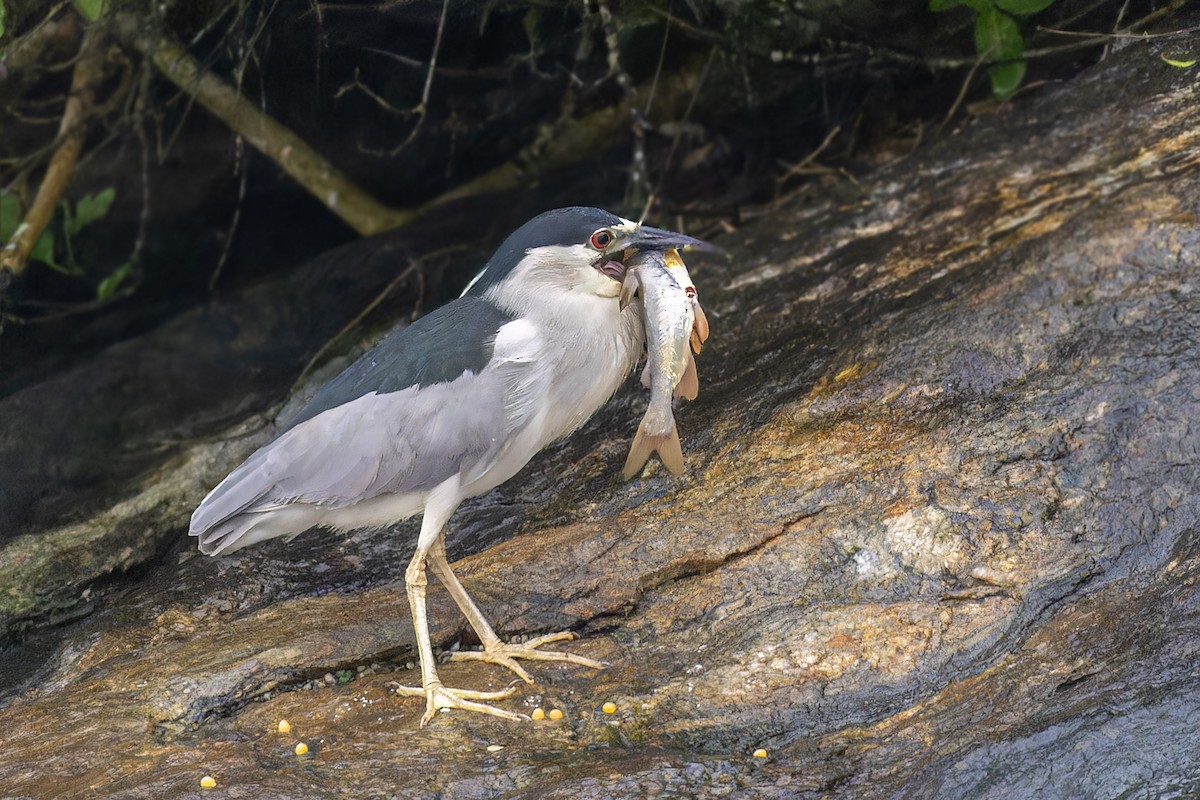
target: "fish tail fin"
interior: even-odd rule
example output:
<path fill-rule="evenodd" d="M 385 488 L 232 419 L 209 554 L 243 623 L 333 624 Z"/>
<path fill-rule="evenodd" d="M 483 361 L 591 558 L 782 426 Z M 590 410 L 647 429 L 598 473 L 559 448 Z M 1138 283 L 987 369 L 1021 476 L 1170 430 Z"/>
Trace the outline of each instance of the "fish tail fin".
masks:
<path fill-rule="evenodd" d="M 666 433 L 650 433 L 657 429 L 652 422 L 649 426 L 646 421 L 651 420 L 652 416 L 649 412 L 641 423 L 635 436 L 624 467 L 624 479 L 629 480 L 639 473 L 649 459 L 651 455 L 657 452 L 663 464 L 676 476 L 684 471 L 684 463 L 680 440 L 673 417 L 668 417 L 669 428 Z"/>

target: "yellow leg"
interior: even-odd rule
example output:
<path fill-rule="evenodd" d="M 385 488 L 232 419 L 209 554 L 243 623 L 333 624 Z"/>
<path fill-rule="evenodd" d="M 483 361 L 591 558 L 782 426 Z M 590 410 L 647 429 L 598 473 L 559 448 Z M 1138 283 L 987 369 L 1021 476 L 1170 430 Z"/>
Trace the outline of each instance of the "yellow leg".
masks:
<path fill-rule="evenodd" d="M 481 692 L 448 688 L 443 685 L 437 673 L 429 632 L 426 605 L 427 578 L 425 572 L 426 551 L 419 546 L 405 573 L 406 591 L 410 606 L 421 666 L 422 687 L 392 686 L 398 695 L 425 697 L 426 709 L 420 723 L 423 728 L 441 708 L 455 708 L 483 713 L 514 720 L 529 719 L 524 716 L 475 701 L 484 700 L 488 701 L 506 698 L 515 693 L 515 686 L 500 692 Z"/>
<path fill-rule="evenodd" d="M 441 581 L 477 635 L 483 647 L 483 651 L 465 651 L 452 653 L 449 659 L 460 661 L 470 660 L 487 662 L 507 668 L 527 683 L 534 683 L 532 678 L 516 659 L 565 662 L 597 669 L 609 666 L 604 663 L 565 652 L 538 650 L 541 646 L 549 643 L 574 639 L 575 635 L 568 631 L 543 635 L 521 644 L 504 643 L 497 635 L 453 572 L 447 560 L 445 549 L 445 531 L 443 527 L 428 552 L 428 564 Z"/>

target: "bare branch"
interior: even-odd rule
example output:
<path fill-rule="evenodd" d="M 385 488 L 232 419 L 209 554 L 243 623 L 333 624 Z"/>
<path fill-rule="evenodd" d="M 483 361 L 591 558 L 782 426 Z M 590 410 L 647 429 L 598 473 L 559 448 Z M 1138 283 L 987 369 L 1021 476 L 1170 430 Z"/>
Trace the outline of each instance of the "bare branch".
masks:
<path fill-rule="evenodd" d="M 288 128 L 264 113 L 222 80 L 204 69 L 179 42 L 162 35 L 156 37 L 143 35 L 135 20 L 129 18 L 120 26 L 123 40 L 151 60 L 161 73 L 221 120 L 254 147 L 277 163 L 284 171 L 361 235 L 372 235 L 399 227 L 412 219 L 416 212 L 388 207 L 362 189 Z"/>
<path fill-rule="evenodd" d="M 386 110 L 392 113 L 417 116 L 417 120 L 406 138 L 395 147 L 387 151 L 372 150 L 364 147 L 363 151 L 371 154 L 390 158 L 394 157 L 408 146 L 416 137 L 426 119 L 433 78 L 437 69 L 437 59 L 441 46 L 449 0 L 443 0 L 443 5 L 427 72 L 421 99 L 418 105 L 410 109 L 397 109 L 360 80 L 359 69 L 355 69 L 354 81 L 339 89 L 335 97 L 339 98 L 346 92 L 353 88 L 361 90 Z M 403 59 L 402 56 L 381 51 L 375 51 L 392 58 Z"/>
<path fill-rule="evenodd" d="M 22 221 L 0 253 L 0 289 L 24 271 L 37 241 L 50 221 L 78 161 L 86 131 L 86 122 L 93 112 L 95 87 L 102 77 L 104 60 L 100 44 L 102 33 L 98 26 L 90 26 L 84 35 L 80 48 L 80 56 L 75 65 L 70 92 L 65 104 L 59 128 L 57 148 L 51 157 L 39 188 Z"/>

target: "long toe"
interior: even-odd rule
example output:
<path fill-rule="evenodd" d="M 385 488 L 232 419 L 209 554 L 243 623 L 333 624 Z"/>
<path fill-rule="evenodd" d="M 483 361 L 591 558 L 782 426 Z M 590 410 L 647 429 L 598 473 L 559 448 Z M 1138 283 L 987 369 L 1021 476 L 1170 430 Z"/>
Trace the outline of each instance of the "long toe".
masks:
<path fill-rule="evenodd" d="M 491 701 L 505 699 L 511 696 L 516 690 L 515 685 L 504 690 L 488 692 L 448 688 L 438 683 L 423 688 L 408 686 L 393 683 L 388 685 L 397 695 L 422 697 L 426 697 L 426 710 L 420 724 L 423 728 L 441 709 L 458 709 L 486 714 L 516 721 L 529 720 L 527 716 L 495 707 L 479 701 Z"/>
<path fill-rule="evenodd" d="M 507 668 L 527 683 L 535 683 L 527 671 L 517 663 L 517 659 L 544 661 L 559 661 L 592 668 L 599 669 L 609 666 L 605 663 L 566 652 L 538 649 L 544 645 L 554 642 L 570 640 L 576 638 L 572 632 L 564 631 L 536 637 L 524 643 L 503 643 L 478 651 L 458 651 L 450 654 L 450 660 L 468 661 L 482 661 Z"/>

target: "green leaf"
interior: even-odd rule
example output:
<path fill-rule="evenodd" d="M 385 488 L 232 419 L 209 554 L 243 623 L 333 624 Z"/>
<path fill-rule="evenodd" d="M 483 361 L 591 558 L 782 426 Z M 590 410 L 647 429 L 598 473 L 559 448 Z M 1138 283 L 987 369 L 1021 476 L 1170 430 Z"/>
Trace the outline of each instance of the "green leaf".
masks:
<path fill-rule="evenodd" d="M 131 272 L 131 262 L 125 262 L 101 282 L 97 287 L 97 298 L 102 301 L 109 299 L 115 293 Z"/>
<path fill-rule="evenodd" d="M 1027 66 L 1025 62 L 1017 60 L 1025 51 L 1024 40 L 1017 22 L 1010 16 L 990 6 L 976 15 L 974 32 L 977 51 L 991 61 L 1007 61 L 1011 63 L 996 64 L 988 68 L 994 94 L 1000 98 L 1008 97 L 1016 90 L 1024 76 Z"/>
<path fill-rule="evenodd" d="M 23 221 L 19 198 L 11 193 L 0 193 L 0 247 L 6 245 Z M 56 262 L 54 256 L 54 235 L 49 231 L 44 229 L 34 244 L 29 257 L 65 274 L 79 274 Z"/>
<path fill-rule="evenodd" d="M 30 253 L 30 259 L 37 260 L 59 271 L 66 271 L 54 261 L 54 236 L 48 231 L 43 231 L 35 243 Z"/>
<path fill-rule="evenodd" d="M 89 21 L 93 22 L 97 20 L 103 10 L 104 0 L 74 0 L 74 5 L 79 13 Z"/>
<path fill-rule="evenodd" d="M 989 76 L 992 85 L 993 93 L 996 97 L 1003 99 L 1012 94 L 1019 86 L 1025 74 L 1027 66 L 1026 61 L 1019 61 L 989 67 Z"/>
<path fill-rule="evenodd" d="M 93 195 L 86 196 L 78 201 L 73 215 L 68 215 L 65 224 L 65 228 L 68 236 L 74 236 L 84 227 L 93 222 L 104 217 L 110 209 L 115 198 L 115 188 L 109 187 Z"/>
<path fill-rule="evenodd" d="M 977 13 L 975 20 L 974 35 L 977 52 L 992 61 L 1012 59 L 1020 56 L 1025 50 L 1024 42 L 1019 26 L 1012 17 L 991 6 Z"/>
<path fill-rule="evenodd" d="M 992 0 L 929 0 L 928 7 L 930 11 L 937 12 L 949 10 L 962 5 L 979 12 L 985 8 L 990 8 L 992 4 Z"/>
<path fill-rule="evenodd" d="M 1042 10 L 1052 4 L 1055 0 L 993 0 L 996 6 L 1003 10 L 1013 14 L 1022 15 L 1029 15 Z"/>
<path fill-rule="evenodd" d="M 82 275 L 83 271 L 80 267 L 61 264 L 55 260 L 55 237 L 49 230 L 43 230 L 36 241 L 30 253 L 30 259 L 38 261 L 42 263 L 61 274 L 75 276 Z"/>
<path fill-rule="evenodd" d="M 1183 69 L 1186 69 L 1196 65 L 1199 59 L 1181 60 L 1173 59 L 1169 58 L 1164 55 L 1159 55 L 1165 63 L 1171 66 Z"/>

